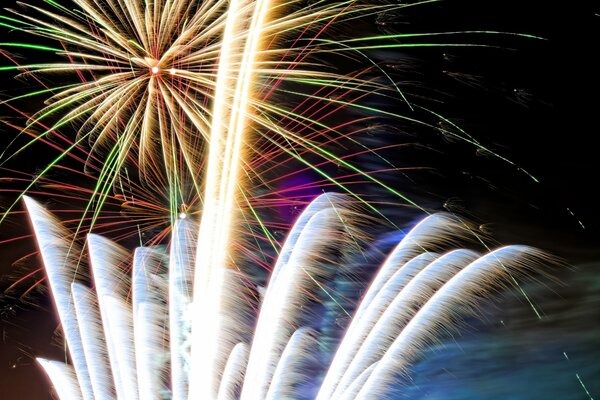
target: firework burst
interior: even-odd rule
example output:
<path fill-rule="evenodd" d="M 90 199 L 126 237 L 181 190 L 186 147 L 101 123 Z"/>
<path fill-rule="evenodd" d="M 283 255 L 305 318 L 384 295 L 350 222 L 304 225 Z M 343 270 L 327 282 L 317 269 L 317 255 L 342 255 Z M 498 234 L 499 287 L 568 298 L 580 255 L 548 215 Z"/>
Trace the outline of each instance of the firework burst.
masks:
<path fill-rule="evenodd" d="M 18 63 L 18 57 L 5 54 L 16 65 L 0 67 L 4 70 L 15 70 L 39 83 L 43 88 L 3 101 L 14 110 L 13 102 L 43 98 L 47 106 L 29 116 L 29 123 L 18 130 L 35 138 L 8 157 L 12 157 L 34 143 L 66 137 L 57 132 L 75 126 L 79 136 L 60 144 L 60 156 L 43 170 L 41 176 L 60 161 L 83 148 L 87 171 L 97 170 L 98 182 L 90 203 L 100 210 L 105 197 L 123 178 L 123 170 L 136 171 L 149 186 L 158 180 L 169 187 L 171 212 L 176 213 L 183 200 L 179 193 L 181 187 L 191 185 L 199 197 L 204 196 L 211 173 L 205 173 L 214 154 L 226 154 L 219 161 L 243 169 L 236 184 L 243 194 L 237 201 L 242 207 L 252 200 L 251 188 L 263 183 L 266 173 L 291 160 L 312 171 L 339 190 L 358 195 L 325 167 L 329 163 L 344 169 L 347 175 L 378 185 L 405 204 L 417 205 L 377 177 L 376 171 L 364 170 L 350 159 L 353 153 L 377 151 L 352 139 L 357 130 L 355 122 L 367 120 L 376 115 L 426 127 L 467 142 L 483 151 L 489 150 L 455 125 L 449 130 L 434 124 L 443 117 L 412 102 L 369 54 L 382 49 L 442 46 L 479 46 L 476 40 L 448 44 L 447 36 L 493 34 L 498 32 L 473 32 L 407 33 L 360 37 L 338 35 L 338 28 L 429 2 L 416 2 L 399 5 L 346 2 L 203 1 L 178 0 L 151 2 L 105 0 L 101 1 L 77 0 L 70 5 L 49 1 L 46 8 L 21 3 L 0 19 L 0 26 L 41 38 L 44 44 L 15 42 L 0 43 L 4 48 L 54 53 L 55 62 Z M 369 105 L 367 99 L 394 99 L 407 105 L 410 114 L 400 115 Z M 329 62 L 332 58 L 348 60 L 348 67 L 338 70 Z M 341 157 L 334 148 L 355 149 Z M 49 84 L 60 74 L 62 85 Z M 434 118 L 435 122 L 420 118 L 424 115 Z"/>
<path fill-rule="evenodd" d="M 89 235 L 90 270 L 95 282 L 94 292 L 82 283 L 87 270 L 77 260 L 80 250 L 62 238 L 66 235 L 59 222 L 32 199 L 26 201 L 74 366 L 40 358 L 61 399 L 153 398 L 196 399 L 193 380 L 200 380 L 193 363 L 199 337 L 193 330 L 218 331 L 218 336 L 210 345 L 217 350 L 204 359 L 215 378 L 205 377 L 209 388 L 198 388 L 206 399 L 307 399 L 360 399 L 387 398 L 399 388 L 398 381 L 421 351 L 441 334 L 454 331 L 459 318 L 477 311 L 476 306 L 488 293 L 533 273 L 547 259 L 540 251 L 524 246 L 507 246 L 483 255 L 468 249 L 451 250 L 472 234 L 467 224 L 451 216 L 439 214 L 427 218 L 411 230 L 386 259 L 358 307 L 331 363 L 331 344 L 339 341 L 335 320 L 351 313 L 354 280 L 351 259 L 358 256 L 367 238 L 361 227 L 361 212 L 349 198 L 339 195 L 324 195 L 316 199 L 298 218 L 279 256 L 263 296 L 250 278 L 228 268 L 220 277 L 194 270 L 198 236 L 191 220 L 177 221 L 169 256 L 158 248 L 144 247 L 136 249 L 132 260 L 124 249 L 97 235 Z M 197 294 L 208 296 L 193 289 L 199 278 L 208 286 L 218 282 L 227 290 L 209 293 L 209 304 L 224 303 L 219 307 L 193 312 Z"/>
<path fill-rule="evenodd" d="M 74 366 L 41 361 L 63 398 L 148 398 L 171 391 L 174 398 L 207 399 L 236 397 L 239 391 L 242 399 L 295 397 L 315 361 L 309 351 L 318 344 L 312 304 L 341 303 L 328 286 L 347 253 L 361 248 L 360 213 L 346 204 L 358 204 L 382 217 L 382 213 L 342 181 L 358 178 L 377 185 L 412 207 L 420 207 L 374 175 L 330 151 L 328 146 L 351 145 L 357 153 L 374 151 L 353 139 L 353 123 L 370 119 L 364 116 L 339 124 L 331 117 L 343 111 L 373 112 L 437 130 L 431 123 L 368 106 L 364 99 L 395 97 L 410 108 L 443 119 L 440 115 L 411 103 L 397 86 L 384 83 L 371 74 L 383 70 L 364 53 L 381 48 L 436 46 L 442 43 L 397 43 L 411 39 L 437 38 L 456 33 L 389 35 L 333 40 L 325 34 L 337 25 L 393 9 L 414 6 L 364 5 L 354 2 L 281 3 L 270 0 L 244 0 L 192 2 L 188 0 L 141 2 L 130 0 L 73 0 L 75 10 L 49 0 L 50 10 L 26 4 L 0 20 L 4 26 L 55 41 L 56 47 L 7 42 L 7 46 L 54 52 L 65 61 L 6 67 L 43 83 L 49 74 L 74 72 L 74 82 L 17 97 L 46 96 L 46 106 L 32 115 L 22 132 L 34 137 L 24 148 L 38 141 L 53 143 L 52 135 L 72 124 L 79 133 L 22 193 L 40 183 L 48 171 L 89 143 L 83 160 L 87 172 L 96 171 L 97 180 L 73 237 L 92 230 L 106 205 L 119 200 L 123 209 L 137 211 L 150 208 L 153 202 L 136 202 L 135 191 L 147 187 L 165 193 L 170 225 L 178 218 L 171 240 L 170 262 L 160 249 L 140 247 L 127 267 L 122 266 L 127 252 L 95 234 L 87 237 L 97 296 L 80 283 L 85 267 L 83 252 L 75 240 L 66 245 L 67 234 L 36 202 L 26 199 Z M 426 243 L 400 242 L 401 261 L 384 267 L 361 306 L 348 343 L 325 378 L 320 398 L 372 398 L 385 392 L 395 376 L 431 337 L 423 329 L 446 324 L 446 312 L 463 300 L 469 305 L 500 277 L 506 278 L 529 267 L 540 255 L 532 249 L 516 247 L 498 250 L 480 259 L 470 251 L 452 252 L 426 264 L 415 282 L 395 281 L 397 267 L 407 264 Z M 245 238 L 243 226 L 259 227 L 275 252 L 280 249 L 266 223 L 260 219 L 252 189 L 271 186 L 265 174 L 292 159 L 350 196 L 325 195 L 312 203 L 298 221 L 279 254 L 258 318 L 259 291 L 241 268 L 239 242 Z M 329 56 L 363 58 L 371 66 L 349 73 L 338 72 L 326 63 Z M 481 150 L 488 150 L 461 129 L 452 134 Z M 332 176 L 322 164 L 334 164 L 346 169 L 342 179 Z M 151 358 L 163 351 L 171 340 L 171 364 Z M 397 307 L 411 303 L 421 298 L 413 313 L 397 315 Z M 401 300 L 383 300 L 375 293 L 388 287 Z M 187 218 L 197 206 L 201 216 L 198 223 Z M 444 227 L 431 228 L 445 241 Z M 160 244 L 168 231 L 162 231 L 154 240 Z M 436 216 L 454 229 L 459 225 Z M 133 270 L 130 287 L 126 268 Z M 399 340 L 379 340 L 381 335 Z"/>

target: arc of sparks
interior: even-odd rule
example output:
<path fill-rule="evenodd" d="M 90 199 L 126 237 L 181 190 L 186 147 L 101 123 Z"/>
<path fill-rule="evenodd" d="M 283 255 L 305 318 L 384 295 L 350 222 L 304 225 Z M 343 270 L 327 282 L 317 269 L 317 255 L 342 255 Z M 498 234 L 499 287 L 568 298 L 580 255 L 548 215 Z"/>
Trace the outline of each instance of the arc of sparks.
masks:
<path fill-rule="evenodd" d="M 51 291 L 61 320 L 73 366 L 55 361 L 39 360 L 54 384 L 61 400 L 120 398 L 135 400 L 165 397 L 175 400 L 195 399 L 193 380 L 201 378 L 189 367 L 195 349 L 204 349 L 204 337 L 193 332 L 201 319 L 201 327 L 217 334 L 221 343 L 210 343 L 220 351 L 208 360 L 219 379 L 205 379 L 216 386 L 202 392 L 217 400 L 242 399 L 300 398 L 315 396 L 319 399 L 387 398 L 397 387 L 397 379 L 441 333 L 455 330 L 454 322 L 464 313 L 476 313 L 477 301 L 517 277 L 526 277 L 547 259 L 540 251 L 526 246 L 506 246 L 480 256 L 473 251 L 453 248 L 453 243 L 468 232 L 459 220 L 435 215 L 427 218 L 400 241 L 380 270 L 376 293 L 364 298 L 331 363 L 322 351 L 326 333 L 335 322 L 326 318 L 327 312 L 319 312 L 313 307 L 324 307 L 335 286 L 353 273 L 349 257 L 357 251 L 359 210 L 353 209 L 346 196 L 323 195 L 307 208 L 291 231 L 260 305 L 252 298 L 258 291 L 247 278 L 231 268 L 224 270 L 219 319 L 210 320 L 204 315 L 191 312 L 197 293 L 192 291 L 197 246 L 194 223 L 184 218 L 176 222 L 175 232 L 168 259 L 161 248 L 142 247 L 130 258 L 112 241 L 90 234 L 88 241 L 95 290 L 88 289 L 73 272 L 86 269 L 78 263 L 79 249 L 73 250 L 58 221 L 33 200 L 27 198 L 26 203 L 51 283 Z M 207 274 L 196 274 L 195 279 L 211 279 Z M 63 313 L 73 303 L 75 312 Z"/>

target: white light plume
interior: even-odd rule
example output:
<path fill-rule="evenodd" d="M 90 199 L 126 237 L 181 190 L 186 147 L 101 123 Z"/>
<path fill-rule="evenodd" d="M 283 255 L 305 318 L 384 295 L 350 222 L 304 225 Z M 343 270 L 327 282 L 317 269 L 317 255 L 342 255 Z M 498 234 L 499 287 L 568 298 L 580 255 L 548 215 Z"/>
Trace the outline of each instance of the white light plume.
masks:
<path fill-rule="evenodd" d="M 214 393 L 216 399 L 278 399 L 282 398 L 359 399 L 388 398 L 398 387 L 398 377 L 405 374 L 424 348 L 442 334 L 457 329 L 453 325 L 462 316 L 476 312 L 477 301 L 489 293 L 532 273 L 544 258 L 543 253 L 525 246 L 507 246 L 481 256 L 470 250 L 460 249 L 449 251 L 465 232 L 465 225 L 448 216 L 429 216 L 404 237 L 384 263 L 385 277 L 380 273 L 373 283 L 380 289 L 363 299 L 360 318 L 355 318 L 342 340 L 328 369 L 322 339 L 328 323 L 320 307 L 337 296 L 333 282 L 340 274 L 350 274 L 350 257 L 361 249 L 361 215 L 348 198 L 340 195 L 322 195 L 313 202 L 299 218 L 283 248 L 262 303 L 258 304 L 256 287 L 249 278 L 230 268 L 223 270 L 219 318 L 217 322 L 189 312 L 197 294 L 191 292 L 197 248 L 196 224 L 190 219 L 176 221 L 168 258 L 163 248 L 138 248 L 132 260 L 118 245 L 95 235 L 89 235 L 88 244 L 95 289 L 73 281 L 77 260 L 65 256 L 72 248 L 58 221 L 31 199 L 26 200 L 39 244 L 45 253 L 44 262 L 51 281 L 51 291 L 59 308 L 59 299 L 74 299 L 75 312 L 66 314 L 63 325 L 73 330 L 66 337 L 70 353 L 83 360 L 94 399 L 145 399 L 196 399 L 189 390 L 194 379 L 188 364 L 198 337 L 191 334 L 191 327 L 200 326 L 218 333 L 221 347 L 210 368 L 218 375 L 218 385 Z M 62 399 L 83 399 L 84 385 L 69 364 L 39 359 Z M 68 337 L 81 338 L 74 346 Z M 132 279 L 125 272 L 132 266 Z"/>

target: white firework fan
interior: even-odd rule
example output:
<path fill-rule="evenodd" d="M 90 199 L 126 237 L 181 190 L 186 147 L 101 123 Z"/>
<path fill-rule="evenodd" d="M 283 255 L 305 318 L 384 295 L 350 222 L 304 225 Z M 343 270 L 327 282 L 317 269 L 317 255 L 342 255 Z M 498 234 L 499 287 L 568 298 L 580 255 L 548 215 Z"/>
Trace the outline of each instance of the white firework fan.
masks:
<path fill-rule="evenodd" d="M 140 247 L 134 252 L 132 264 L 125 250 L 101 236 L 90 235 L 87 240 L 93 289 L 85 285 L 79 260 L 82 251 L 64 239 L 66 233 L 55 218 L 31 198 L 25 199 L 42 255 L 72 363 L 39 359 L 62 400 L 73 399 L 306 399 L 362 399 L 389 398 L 421 350 L 445 332 L 456 330 L 457 318 L 476 311 L 477 301 L 499 288 L 535 271 L 545 255 L 527 246 L 506 246 L 482 255 L 470 250 L 453 249 L 470 233 L 468 226 L 457 218 L 443 214 L 429 216 L 413 228 L 388 255 L 359 304 L 333 358 L 326 340 L 333 340 L 328 313 L 344 314 L 343 297 L 332 295 L 336 279 L 352 284 L 349 257 L 360 248 L 360 215 L 345 195 L 325 194 L 313 201 L 297 220 L 280 253 L 264 293 L 249 278 L 229 267 L 196 271 L 197 227 L 190 219 L 182 218 L 175 225 L 168 256 L 164 249 Z M 224 290 L 209 290 L 217 286 Z"/>

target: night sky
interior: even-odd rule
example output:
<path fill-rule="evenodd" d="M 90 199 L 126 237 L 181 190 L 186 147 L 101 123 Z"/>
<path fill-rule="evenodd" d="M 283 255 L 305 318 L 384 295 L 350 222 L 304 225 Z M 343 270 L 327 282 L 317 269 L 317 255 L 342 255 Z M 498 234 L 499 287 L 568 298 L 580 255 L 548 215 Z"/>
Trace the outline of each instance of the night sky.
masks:
<path fill-rule="evenodd" d="M 541 248 L 561 258 L 567 266 L 556 272 L 557 281 L 525 288 L 543 313 L 540 320 L 517 293 L 509 292 L 484 307 L 484 321 L 469 319 L 462 335 L 429 350 L 413 370 L 412 380 L 397 397 L 404 399 L 552 399 L 600 399 L 600 220 L 595 192 L 600 164 L 595 137 L 598 133 L 598 49 L 600 8 L 584 1 L 552 2 L 537 0 L 476 1 L 448 0 L 411 9 L 405 13 L 379 16 L 362 28 L 368 33 L 417 32 L 480 30 L 525 33 L 544 39 L 532 39 L 502 36 L 478 38 L 479 43 L 489 43 L 488 47 L 408 49 L 370 54 L 410 96 L 428 105 L 514 164 L 508 163 L 437 133 L 386 125 L 381 133 L 363 137 L 364 143 L 401 140 L 412 145 L 384 156 L 399 165 L 424 167 L 401 176 L 383 177 L 431 211 L 450 211 L 476 222 L 500 244 L 521 243 Z M 38 356 L 59 359 L 65 354 L 54 335 L 57 325 L 50 302 L 44 293 L 34 294 L 35 304 L 17 301 L 13 293 L 2 293 L 19 269 L 12 263 L 35 249 L 31 239 L 0 243 L 0 399 L 50 399 L 48 382 L 32 358 Z M 8 168 L 36 173 L 51 156 L 40 145 L 12 160 Z M 0 226 L 0 241 L 29 234 L 30 227 L 23 216 L 16 216 Z M 18 119 L 15 111 L 0 105 L 0 148 L 5 148 L 17 134 L 7 123 Z M 11 192 L 17 185 L 9 172 L 0 170 L 0 207 L 8 207 L 17 195 Z M 0 101 L 19 93 L 20 85 L 9 72 L 0 72 Z M 420 214 L 414 211 L 390 211 L 388 216 L 400 226 L 411 226 Z M 0 42 L 22 39 L 18 34 L 2 29 Z M 31 112 L 41 104 L 19 104 L 24 111 Z M 403 111 L 403 105 L 383 104 L 388 109 Z M 377 196 L 377 190 L 365 186 L 361 191 Z M 394 127 L 402 132 L 396 136 L 390 133 Z M 365 157 L 364 164 L 378 162 Z"/>

